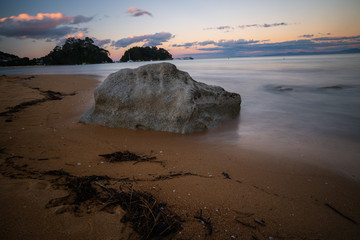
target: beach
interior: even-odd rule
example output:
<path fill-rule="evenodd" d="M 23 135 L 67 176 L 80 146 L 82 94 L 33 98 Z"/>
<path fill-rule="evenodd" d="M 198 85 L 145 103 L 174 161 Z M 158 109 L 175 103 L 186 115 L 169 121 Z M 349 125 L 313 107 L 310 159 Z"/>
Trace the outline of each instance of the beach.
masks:
<path fill-rule="evenodd" d="M 66 174 L 72 177 L 107 176 L 108 180 L 97 180 L 98 188 L 108 190 L 131 185 L 132 190 L 149 193 L 159 201 L 166 204 L 166 208 L 179 217 L 180 229 L 166 237 L 176 239 L 274 239 L 360 239 L 360 187 L 359 182 L 334 170 L 310 162 L 317 162 L 312 153 L 306 154 L 306 161 L 299 161 L 289 154 L 276 154 L 245 146 L 211 141 L 198 141 L 203 133 L 186 135 L 140 130 L 115 129 L 96 125 L 78 124 L 79 117 L 93 104 L 93 90 L 100 82 L 97 76 L 83 75 L 4 75 L 0 77 L 0 126 L 1 131 L 0 224 L 0 239 L 141 239 L 130 222 L 119 221 L 126 213 L 125 209 L 117 208 L 104 212 L 101 207 L 102 201 L 87 207 L 87 211 L 77 212 L 64 208 L 64 204 L 50 204 L 52 200 L 69 195 L 69 189 L 59 187 Z M 149 159 L 142 161 L 110 162 L 100 155 L 109 154 L 117 152 L 128 152 Z"/>

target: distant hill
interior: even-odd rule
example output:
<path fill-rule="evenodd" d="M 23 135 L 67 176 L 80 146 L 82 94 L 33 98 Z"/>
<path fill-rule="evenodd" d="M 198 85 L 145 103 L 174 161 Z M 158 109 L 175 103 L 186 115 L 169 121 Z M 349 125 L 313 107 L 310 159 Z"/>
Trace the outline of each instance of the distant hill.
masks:
<path fill-rule="evenodd" d="M 34 60 L 30 60 L 29 58 L 25 57 L 26 58 L 21 58 L 15 55 L 6 53 L 0 51 L 0 66 L 19 66 L 32 65 L 36 64 L 36 61 Z"/>
<path fill-rule="evenodd" d="M 162 48 L 152 47 L 133 47 L 129 49 L 128 49 L 121 58 L 120 60 L 121 62 L 136 61 L 143 61 L 162 60 L 172 60 L 172 55 L 166 50 Z"/>
<path fill-rule="evenodd" d="M 49 54 L 42 58 L 45 65 L 65 65 L 86 64 L 107 63 L 111 63 L 113 62 L 111 58 L 109 58 L 109 51 L 106 50 L 94 45 L 94 41 L 90 38 L 86 37 L 85 39 L 68 38 L 65 43 L 62 47 L 56 46 Z"/>
<path fill-rule="evenodd" d="M 266 55 L 260 55 L 263 56 L 297 56 L 314 55 L 323 55 L 340 54 L 353 54 L 360 53 L 360 49 L 358 48 L 350 48 L 352 49 L 341 50 L 343 51 L 325 52 L 296 52 L 278 53 L 274 53 Z"/>

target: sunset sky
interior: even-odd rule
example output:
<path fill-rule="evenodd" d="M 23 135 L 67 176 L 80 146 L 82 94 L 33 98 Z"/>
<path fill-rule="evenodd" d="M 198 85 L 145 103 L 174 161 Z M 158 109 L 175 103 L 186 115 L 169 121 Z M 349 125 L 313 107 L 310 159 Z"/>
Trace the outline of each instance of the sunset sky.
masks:
<path fill-rule="evenodd" d="M 309 52 L 324 51 L 336 51 L 360 47 L 360 0 L 304 0 L 300 1 L 286 0 L 184 0 L 180 1 L 168 0 L 70 0 L 55 1 L 47 0 L 3 0 L 0 4 L 0 51 L 17 55 L 21 57 L 41 57 L 47 54 L 57 45 L 62 45 L 67 37 L 92 37 L 97 45 L 110 51 L 112 60 L 118 60 L 127 49 L 134 46 L 155 46 L 167 49 L 174 57 L 191 56 L 198 58 L 229 57 L 254 56 L 281 53 L 305 51 Z"/>

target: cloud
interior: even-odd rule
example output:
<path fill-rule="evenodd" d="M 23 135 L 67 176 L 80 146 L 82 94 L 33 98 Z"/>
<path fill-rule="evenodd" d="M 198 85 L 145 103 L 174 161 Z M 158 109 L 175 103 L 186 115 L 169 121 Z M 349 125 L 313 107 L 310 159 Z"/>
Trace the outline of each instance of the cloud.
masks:
<path fill-rule="evenodd" d="M 78 16 L 74 16 L 71 21 L 70 24 L 77 24 L 90 22 L 94 17 L 86 17 L 82 15 L 76 15 Z"/>
<path fill-rule="evenodd" d="M 112 41 L 111 39 L 103 39 L 101 40 L 96 38 L 92 38 L 94 42 L 95 46 L 96 44 L 97 46 L 102 48 L 106 45 L 110 44 Z"/>
<path fill-rule="evenodd" d="M 216 43 L 211 43 L 213 44 L 220 47 L 229 48 L 240 47 L 246 45 L 257 43 L 260 41 L 256 40 L 250 40 L 248 41 L 243 39 L 240 39 L 236 40 L 220 40 L 220 41 Z"/>
<path fill-rule="evenodd" d="M 342 37 L 326 37 L 314 38 L 311 40 L 318 41 L 343 41 L 354 40 L 358 40 L 359 42 L 360 38 L 360 35 L 356 35 L 358 36 Z"/>
<path fill-rule="evenodd" d="M 213 49 L 218 50 L 218 47 L 223 48 L 233 48 L 244 45 L 257 43 L 261 41 L 255 40 L 250 40 L 248 41 L 243 39 L 239 39 L 237 40 L 221 40 L 217 42 L 211 40 L 199 42 L 190 42 L 183 44 L 173 44 L 172 47 L 183 47 L 187 48 L 194 47 L 212 45 L 217 46 L 214 48 L 206 48 L 209 49 Z M 204 48 L 200 48 L 198 49 L 202 49 Z"/>
<path fill-rule="evenodd" d="M 314 34 L 307 34 L 299 36 L 299 38 L 313 38 L 314 36 Z"/>
<path fill-rule="evenodd" d="M 290 24 L 283 22 L 279 22 L 281 23 L 277 23 L 267 24 L 268 23 L 262 24 L 254 24 L 246 25 L 242 25 L 236 26 L 239 28 L 243 29 L 252 27 L 263 28 L 269 28 L 271 27 L 286 26 Z"/>
<path fill-rule="evenodd" d="M 179 45 L 175 44 L 171 47 L 183 47 L 187 48 L 191 46 L 199 52 L 199 51 L 204 53 L 199 53 L 201 57 L 230 57 L 253 56 L 261 56 L 285 53 L 312 52 L 312 53 L 328 51 L 340 51 L 352 48 L 360 48 L 360 35 L 356 36 L 327 37 L 308 39 L 304 39 L 271 43 L 267 40 L 248 40 L 240 39 L 234 40 L 234 39 L 214 41 L 210 40 L 202 42 L 193 42 Z"/>
<path fill-rule="evenodd" d="M 213 44 L 217 44 L 216 43 L 215 41 L 202 41 L 204 42 L 199 42 L 199 45 L 202 46 Z"/>
<path fill-rule="evenodd" d="M 160 33 L 141 35 L 136 36 L 132 36 L 125 38 L 121 39 L 112 43 L 112 47 L 113 46 L 117 48 L 124 48 L 134 43 L 144 42 L 143 46 L 156 46 L 161 45 L 169 40 L 173 37 L 174 37 L 171 33 L 165 32 L 160 32 Z"/>
<path fill-rule="evenodd" d="M 266 28 L 273 27 L 282 26 L 286 26 L 289 24 L 283 22 L 279 23 L 267 24 L 264 24 L 257 27 L 262 27 Z"/>
<path fill-rule="evenodd" d="M 256 24 L 240 25 L 236 27 L 226 25 L 224 26 L 214 27 L 204 28 L 204 30 L 225 30 L 229 31 L 230 30 L 235 30 L 233 29 L 238 28 L 243 29 L 252 27 L 263 28 L 269 28 L 271 27 L 286 26 L 290 24 L 283 22 L 279 22 L 281 23 L 277 23 L 267 24 L 268 23 L 262 24 Z"/>
<path fill-rule="evenodd" d="M 152 17 L 153 15 L 149 12 L 145 10 L 140 9 L 135 7 L 131 7 L 125 12 L 129 13 L 132 17 L 138 17 L 144 15 L 148 15 Z"/>
<path fill-rule="evenodd" d="M 86 17 L 81 15 L 73 16 L 66 16 L 61 13 L 38 13 L 37 15 L 33 16 L 26 13 L 23 13 L 16 16 L 5 17 L 0 19 L 0 35 L 7 37 L 13 37 L 21 39 L 31 38 L 34 39 L 48 39 L 57 40 L 62 37 L 68 35 L 74 34 L 80 31 L 87 32 L 87 28 L 80 28 L 73 26 L 81 23 L 85 23 L 91 21 L 94 17 Z"/>
<path fill-rule="evenodd" d="M 75 35 L 68 35 L 65 37 L 66 39 L 69 38 L 84 38 L 85 34 L 83 33 L 79 33 Z"/>
<path fill-rule="evenodd" d="M 197 42 L 187 42 L 189 43 L 179 44 L 173 44 L 172 47 L 180 47 L 189 48 L 193 46 L 195 46 L 199 43 Z"/>
<path fill-rule="evenodd" d="M 228 31 L 230 30 L 234 30 L 234 27 L 233 27 L 227 25 L 225 26 L 214 27 L 206 28 L 203 30 L 215 30 L 213 29 L 218 30 L 224 30 Z"/>
<path fill-rule="evenodd" d="M 202 41 L 202 42 L 195 41 L 197 42 L 189 42 L 182 44 L 173 44 L 172 47 L 183 47 L 187 48 L 194 47 L 210 45 L 217 45 L 218 43 L 214 41 L 210 40 L 206 41 Z"/>

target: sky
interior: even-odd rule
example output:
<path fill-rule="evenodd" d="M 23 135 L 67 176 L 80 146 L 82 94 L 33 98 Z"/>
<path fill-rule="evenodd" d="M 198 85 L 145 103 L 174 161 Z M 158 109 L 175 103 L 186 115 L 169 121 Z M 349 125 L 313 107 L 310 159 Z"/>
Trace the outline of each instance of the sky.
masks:
<path fill-rule="evenodd" d="M 360 0 L 233 0 L 100 0 L 63 0 L 59 1 L 47 0 L 1 0 L 0 5 L 0 51 L 17 55 L 21 57 L 38 58 L 46 55 L 57 45 L 61 46 L 69 37 L 83 38 L 91 37 L 97 45 L 109 51 L 113 60 L 118 61 L 126 50 L 135 46 L 154 46 L 168 50 L 175 57 L 191 56 L 195 58 L 207 58 L 257 56 L 293 52 L 319 52 L 340 51 L 352 48 L 360 48 Z"/>

